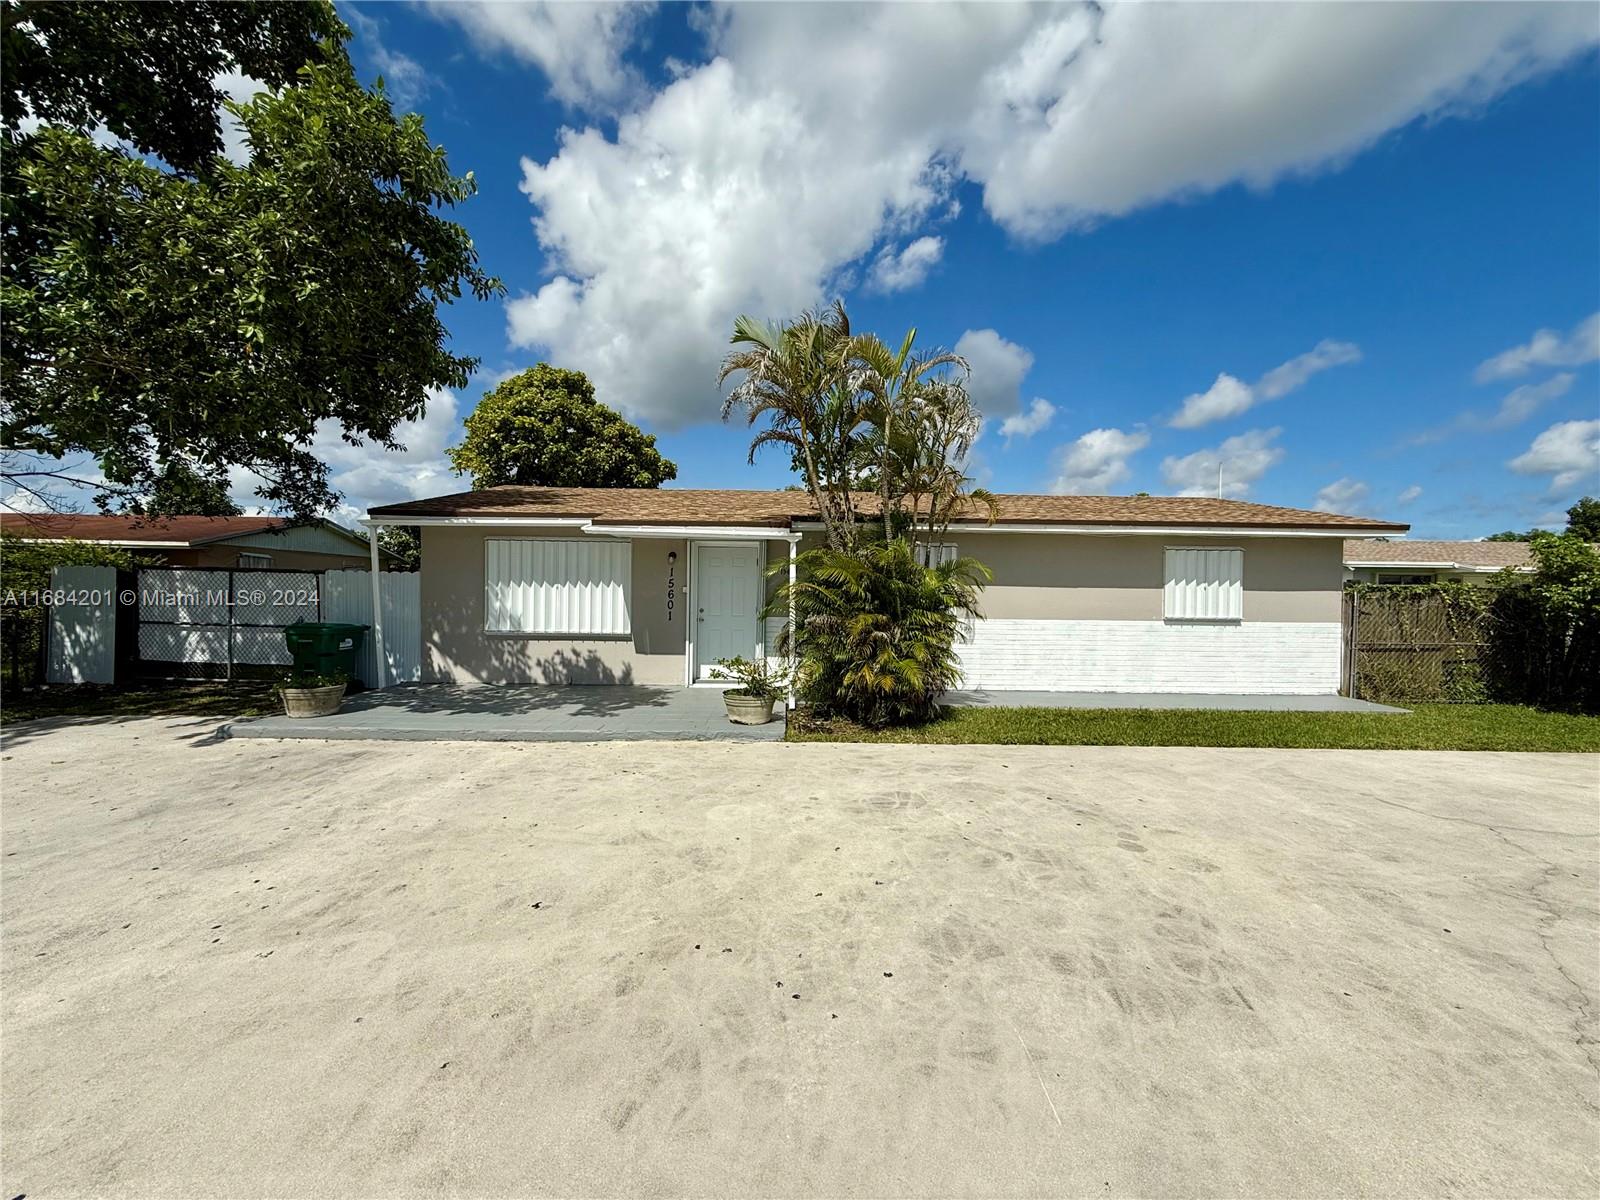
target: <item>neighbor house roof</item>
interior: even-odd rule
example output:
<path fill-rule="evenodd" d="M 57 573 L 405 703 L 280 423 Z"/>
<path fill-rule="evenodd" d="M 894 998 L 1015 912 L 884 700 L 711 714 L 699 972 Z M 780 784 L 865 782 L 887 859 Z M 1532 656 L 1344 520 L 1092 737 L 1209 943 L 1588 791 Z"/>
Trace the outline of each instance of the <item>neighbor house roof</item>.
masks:
<path fill-rule="evenodd" d="M 0 513 L 0 528 L 26 538 L 40 540 L 78 540 L 105 543 L 150 544 L 196 546 L 247 535 L 278 530 L 288 525 L 287 519 L 278 517 L 204 517 L 200 516 L 140 517 L 123 515 Z"/>
<path fill-rule="evenodd" d="M 591 489 L 529 487 L 508 485 L 372 508 L 368 517 L 387 523 L 404 523 L 405 518 L 457 519 L 488 518 L 583 518 L 595 525 L 692 525 L 789 527 L 793 522 L 817 520 L 816 511 L 806 492 L 678 489 Z M 1000 525 L 1205 526 L 1209 527 L 1347 529 L 1378 532 L 1402 532 L 1409 526 L 1375 519 L 1203 497 L 1110 496 L 998 495 Z M 866 516 L 879 510 L 876 496 L 862 494 L 857 509 Z M 961 523 L 984 524 L 987 516 L 976 508 L 960 519 Z"/>
<path fill-rule="evenodd" d="M 74 540 L 114 545 L 180 547 L 196 547 L 244 536 L 282 531 L 292 525 L 288 517 L 244 516 L 211 517 L 186 515 L 143 517 L 124 515 L 32 513 L 0 513 L 0 529 L 26 539 L 43 541 Z M 324 521 L 320 525 L 363 547 L 365 539 L 333 522 Z"/>
<path fill-rule="evenodd" d="M 1531 558 L 1529 544 L 1524 542 L 1457 541 L 1389 541 L 1365 539 L 1349 539 L 1344 542 L 1344 561 L 1346 566 L 1418 566 L 1479 571 L 1529 566 Z"/>

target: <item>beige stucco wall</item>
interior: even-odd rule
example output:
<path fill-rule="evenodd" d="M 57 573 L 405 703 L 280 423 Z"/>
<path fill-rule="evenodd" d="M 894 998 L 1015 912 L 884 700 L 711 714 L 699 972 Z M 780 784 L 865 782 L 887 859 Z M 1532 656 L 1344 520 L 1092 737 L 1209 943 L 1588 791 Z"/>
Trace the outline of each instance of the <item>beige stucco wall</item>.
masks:
<path fill-rule="evenodd" d="M 687 541 L 679 539 L 637 539 L 632 542 L 631 636 L 612 639 L 575 639 L 496 634 L 484 632 L 484 541 L 491 536 L 585 536 L 571 530 L 429 527 L 422 529 L 421 599 L 425 681 L 484 682 L 681 684 L 684 680 L 685 622 L 693 612 Z M 1343 571 L 1340 539 L 1058 535 L 955 531 L 951 536 L 961 552 L 991 567 L 996 578 L 983 594 L 983 616 L 999 619 L 1161 621 L 1163 614 L 1164 551 L 1167 546 L 1238 547 L 1244 550 L 1245 622 L 1338 622 Z M 668 553 L 676 552 L 676 607 L 669 621 L 666 606 Z M 776 539 L 765 542 L 768 566 L 786 563 L 788 543 Z M 781 570 L 764 585 L 769 597 L 784 575 Z M 820 536 L 809 533 L 802 547 L 819 544 Z"/>
<path fill-rule="evenodd" d="M 484 629 L 484 541 L 490 537 L 526 536 L 589 537 L 572 530 L 487 529 L 427 526 L 422 529 L 422 565 L 420 589 L 424 681 L 471 683 L 605 683 L 675 685 L 684 682 L 684 588 L 688 576 L 687 543 L 674 539 L 633 540 L 630 612 L 631 637 L 600 639 L 553 638 L 486 633 Z M 676 574 L 679 596 L 670 621 L 666 607 L 669 552 L 677 552 Z"/>
<path fill-rule="evenodd" d="M 998 619 L 1159 620 L 1163 617 L 1164 551 L 1168 546 L 1242 548 L 1244 552 L 1244 620 L 1258 622 L 1338 622 L 1343 571 L 1341 541 L 1336 538 L 1200 538 L 1163 535 L 1113 536 L 971 532 L 957 530 L 951 536 L 961 554 L 977 558 L 993 571 L 994 579 L 982 597 L 983 616 Z"/>

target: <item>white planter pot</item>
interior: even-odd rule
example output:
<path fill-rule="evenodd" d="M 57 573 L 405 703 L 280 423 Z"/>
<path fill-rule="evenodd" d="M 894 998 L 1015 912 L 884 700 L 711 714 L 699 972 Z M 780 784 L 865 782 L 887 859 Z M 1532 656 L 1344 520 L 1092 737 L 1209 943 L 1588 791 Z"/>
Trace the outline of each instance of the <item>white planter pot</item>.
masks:
<path fill-rule="evenodd" d="M 346 690 L 346 683 L 313 688 L 281 688 L 286 717 L 299 719 L 326 716 L 338 711 Z"/>
<path fill-rule="evenodd" d="M 773 698 L 757 698 L 729 691 L 722 694 L 730 721 L 740 724 L 757 725 L 769 723 L 773 718 L 773 709 L 776 702 Z"/>

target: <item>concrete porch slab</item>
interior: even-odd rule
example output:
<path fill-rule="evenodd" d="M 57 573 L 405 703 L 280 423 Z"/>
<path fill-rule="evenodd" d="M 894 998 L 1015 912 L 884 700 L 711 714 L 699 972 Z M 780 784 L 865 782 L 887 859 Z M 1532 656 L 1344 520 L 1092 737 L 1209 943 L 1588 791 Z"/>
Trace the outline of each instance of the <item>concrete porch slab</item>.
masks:
<path fill-rule="evenodd" d="M 990 691 L 953 691 L 944 698 L 944 703 L 955 706 L 1107 709 L 1198 709 L 1240 711 L 1276 711 L 1404 714 L 1409 710 L 1336 695 L 1227 695 L 1223 694 Z"/>
<path fill-rule="evenodd" d="M 405 740 L 578 742 L 688 740 L 779 741 L 785 728 L 781 710 L 767 726 L 740 726 L 728 721 L 719 688 L 631 686 L 467 686 L 405 685 L 362 693 L 348 698 L 339 712 L 326 717 L 293 720 L 282 716 L 232 721 L 218 731 L 224 737 L 283 738 L 330 740 Z"/>

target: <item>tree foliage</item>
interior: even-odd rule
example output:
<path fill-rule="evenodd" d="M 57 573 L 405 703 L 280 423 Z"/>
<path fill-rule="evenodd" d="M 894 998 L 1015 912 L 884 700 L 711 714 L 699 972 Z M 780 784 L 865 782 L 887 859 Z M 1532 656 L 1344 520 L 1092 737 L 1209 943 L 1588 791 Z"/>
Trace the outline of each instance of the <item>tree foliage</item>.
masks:
<path fill-rule="evenodd" d="M 348 35 L 330 4 L 218 0 L 127 2 L 120 0 L 79 0 L 73 3 L 7 0 L 0 7 L 1 112 L 7 132 L 18 133 L 26 119 L 77 130 L 103 129 L 185 174 L 203 173 L 224 147 L 219 113 L 225 96 L 216 80 L 235 71 L 276 89 L 293 83 L 296 73 L 324 45 Z"/>
<path fill-rule="evenodd" d="M 1588 496 L 1584 496 L 1568 508 L 1566 533 L 1592 544 L 1600 544 L 1600 499 Z"/>
<path fill-rule="evenodd" d="M 476 489 L 506 484 L 603 488 L 654 488 L 678 475 L 676 465 L 663 457 L 655 447 L 655 439 L 597 400 L 593 386 L 583 373 L 541 363 L 505 381 L 487 394 L 465 422 L 466 436 L 462 445 L 447 451 L 457 473 L 470 473 Z"/>
<path fill-rule="evenodd" d="M 402 571 L 418 571 L 421 566 L 421 551 L 420 526 L 383 526 L 379 531 L 378 543 L 381 551 L 392 556 L 393 565 Z"/>
<path fill-rule="evenodd" d="M 939 697 L 961 679 L 955 646 L 964 622 L 977 616 L 980 591 L 991 576 L 986 567 L 967 557 L 923 567 L 906 538 L 865 544 L 852 552 L 817 546 L 801 555 L 796 582 L 778 588 L 768 614 L 796 613 L 793 627 L 785 631 L 782 649 L 797 658 L 796 685 L 800 697 L 819 716 L 840 715 L 872 728 L 925 720 L 937 715 Z"/>
<path fill-rule="evenodd" d="M 1531 576 L 1506 571 L 1492 603 L 1486 677 L 1492 697 L 1505 701 L 1589 713 L 1600 713 L 1600 555 L 1586 538 L 1573 532 L 1558 535 L 1541 530 L 1533 535 L 1530 546 L 1535 568 Z"/>
<path fill-rule="evenodd" d="M 8 321 L 1 367 L 0 441 L 10 482 L 32 489 L 64 472 L 23 462 L 85 455 L 100 463 L 101 495 L 161 507 L 173 493 L 158 486 L 170 473 L 214 481 L 241 467 L 261 478 L 258 494 L 269 503 L 307 518 L 335 501 L 325 467 L 306 449 L 325 422 L 350 441 L 395 446 L 396 427 L 422 415 L 430 388 L 465 386 L 475 360 L 452 354 L 437 309 L 468 291 L 482 299 L 496 291 L 464 229 L 439 214 L 475 193 L 473 176 L 456 177 L 415 114 L 397 120 L 384 93 L 359 86 L 339 41 L 349 33 L 320 3 L 6 5 L 4 263 L 0 293 Z M 277 87 L 242 105 L 222 101 L 213 79 L 222 67 L 245 71 Z M 251 157 L 242 167 L 219 155 L 222 111 L 238 122 Z M 97 143 L 89 132 L 100 123 L 156 160 Z"/>

